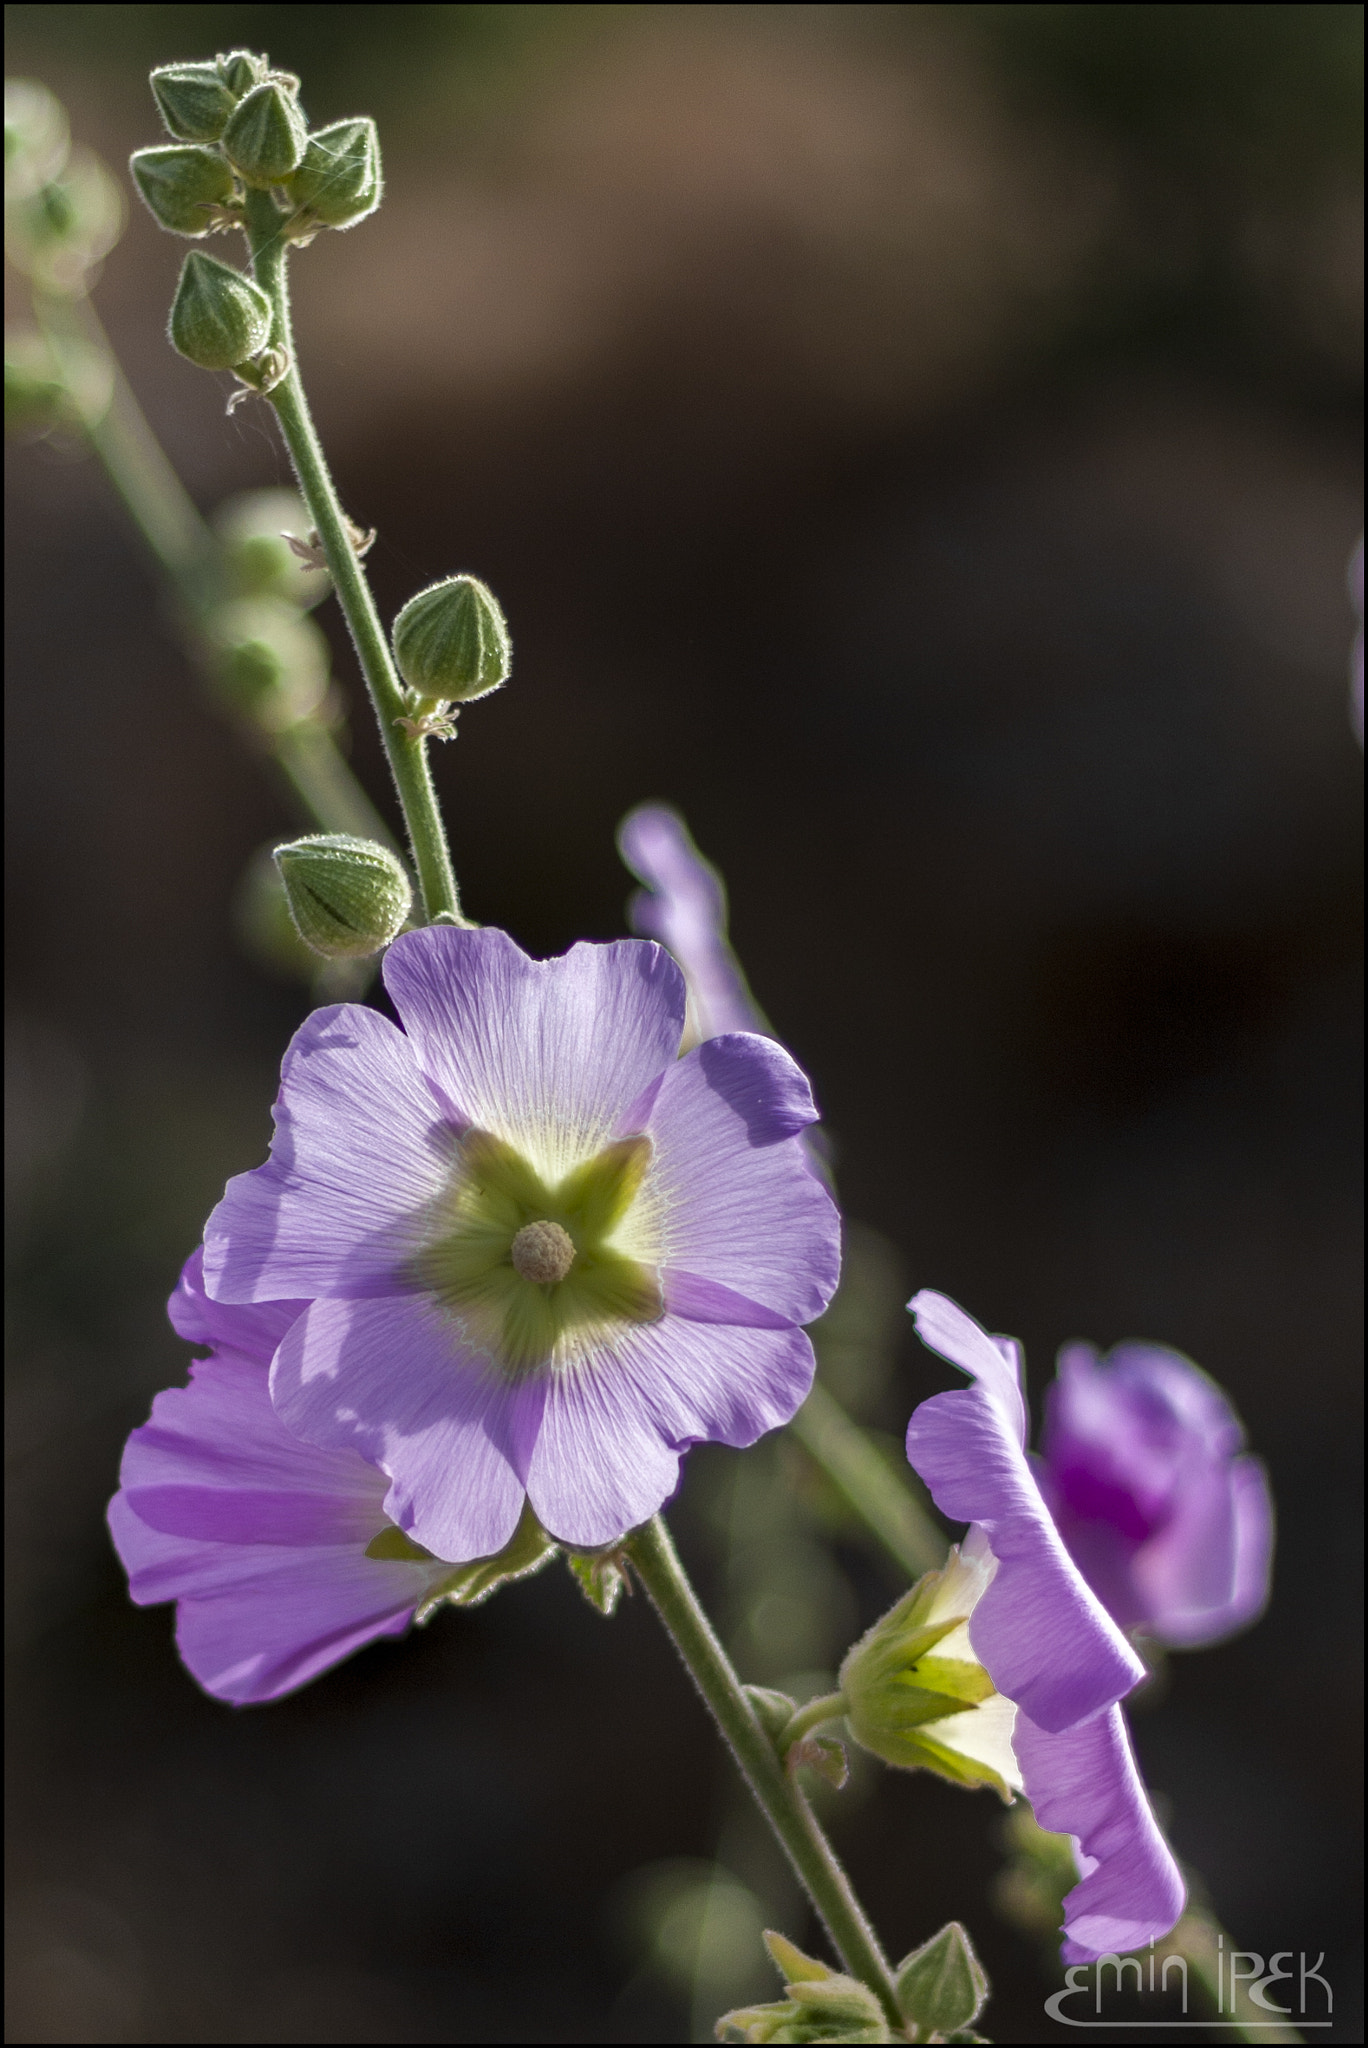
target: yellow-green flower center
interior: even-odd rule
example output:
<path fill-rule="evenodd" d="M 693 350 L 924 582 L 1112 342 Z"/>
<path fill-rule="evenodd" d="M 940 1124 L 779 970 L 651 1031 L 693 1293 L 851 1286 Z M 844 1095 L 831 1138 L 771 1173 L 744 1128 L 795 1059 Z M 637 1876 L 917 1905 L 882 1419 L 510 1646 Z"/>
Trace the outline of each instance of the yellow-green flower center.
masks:
<path fill-rule="evenodd" d="M 613 1143 L 556 1182 L 549 1182 L 514 1148 L 486 1131 L 471 1130 L 460 1143 L 451 1181 L 437 1208 L 426 1245 L 416 1260 L 417 1277 L 459 1324 L 466 1339 L 508 1371 L 567 1362 L 628 1325 L 656 1319 L 663 1311 L 643 1186 L 652 1154 L 645 1135 Z"/>

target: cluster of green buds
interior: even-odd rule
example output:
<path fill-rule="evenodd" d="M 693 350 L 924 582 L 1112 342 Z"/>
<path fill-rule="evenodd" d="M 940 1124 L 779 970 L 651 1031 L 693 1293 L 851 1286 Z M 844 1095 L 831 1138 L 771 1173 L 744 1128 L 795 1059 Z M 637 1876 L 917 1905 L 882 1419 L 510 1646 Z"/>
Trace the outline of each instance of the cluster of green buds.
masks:
<path fill-rule="evenodd" d="M 394 622 L 392 639 L 396 665 L 406 687 L 408 713 L 400 722 L 410 736 L 450 738 L 455 736 L 454 717 L 461 704 L 478 699 L 500 688 L 511 674 L 511 642 L 504 616 L 492 592 L 478 578 L 463 573 L 436 583 L 407 601 Z"/>
<path fill-rule="evenodd" d="M 125 219 L 121 189 L 93 153 L 72 146 L 65 112 L 53 95 L 37 82 L 14 78 L 5 84 L 5 193 L 6 253 L 14 266 L 31 278 L 36 289 L 54 298 L 79 297 L 87 291 L 100 262 L 120 237 Z"/>
<path fill-rule="evenodd" d="M 984 2038 L 972 2030 L 987 1996 L 987 1980 L 965 1929 L 953 1921 L 900 1963 L 893 1978 L 899 2020 L 896 2024 L 869 1986 L 808 1956 L 783 1936 L 768 1930 L 763 1939 L 784 1984 L 784 1999 L 733 2010 L 717 2021 L 719 2039 L 757 2043 L 805 2043 L 978 2042 Z"/>
<path fill-rule="evenodd" d="M 239 49 L 210 61 L 165 66 L 151 72 L 151 88 L 172 143 L 135 151 L 129 163 L 134 183 L 157 221 L 171 232 L 197 239 L 219 230 L 245 225 L 248 193 L 266 194 L 279 215 L 280 238 L 303 245 L 322 228 L 347 229 L 377 209 L 383 188 L 375 123 L 368 119 L 345 119 L 310 133 L 298 98 L 300 82 L 295 75 L 272 67 L 266 57 Z M 288 367 L 272 346 L 272 307 L 254 279 L 200 250 L 186 256 L 171 313 L 171 342 L 184 357 L 209 371 L 232 370 L 249 388 L 268 391 Z"/>

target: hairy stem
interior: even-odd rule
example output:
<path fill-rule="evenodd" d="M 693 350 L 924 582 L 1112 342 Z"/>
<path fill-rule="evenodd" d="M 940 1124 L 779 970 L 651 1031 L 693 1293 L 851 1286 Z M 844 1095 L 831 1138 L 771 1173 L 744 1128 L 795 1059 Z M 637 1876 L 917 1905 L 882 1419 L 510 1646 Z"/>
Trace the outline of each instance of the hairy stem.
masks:
<path fill-rule="evenodd" d="M 372 701 L 404 817 L 426 917 L 464 923 L 445 833 L 430 775 L 425 737 L 407 734 L 399 723 L 408 707 L 369 584 L 358 556 L 310 413 L 298 369 L 290 313 L 282 219 L 269 193 L 250 191 L 246 203 L 254 276 L 272 302 L 274 316 L 271 345 L 284 354 L 289 368 L 267 396 L 278 417 L 299 485 L 314 523 Z"/>
<path fill-rule="evenodd" d="M 628 1538 L 623 1548 L 710 1710 L 743 1775 L 825 1925 L 846 1970 L 877 1994 L 895 2030 L 903 2031 L 890 1966 L 843 1869 L 793 1776 L 783 1768 L 694 1592 L 662 1518 L 658 1516 Z"/>
<path fill-rule="evenodd" d="M 912 1489 L 911 1484 L 893 1473 L 878 1447 L 820 1383 L 815 1385 L 790 1427 L 807 1452 L 826 1475 L 851 1511 L 859 1518 L 889 1556 L 913 1580 L 944 1563 L 948 1543 Z"/>

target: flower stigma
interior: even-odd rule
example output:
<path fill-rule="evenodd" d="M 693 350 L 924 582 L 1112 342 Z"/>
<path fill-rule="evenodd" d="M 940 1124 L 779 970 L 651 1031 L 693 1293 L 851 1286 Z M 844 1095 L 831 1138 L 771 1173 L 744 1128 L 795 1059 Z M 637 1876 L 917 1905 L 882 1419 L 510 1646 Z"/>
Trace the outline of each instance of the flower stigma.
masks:
<path fill-rule="evenodd" d="M 456 1322 L 464 1339 L 510 1373 L 545 1365 L 568 1366 L 630 1325 L 656 1320 L 664 1313 L 648 1202 L 639 1200 L 651 1158 L 651 1142 L 644 1134 L 611 1144 L 555 1182 L 546 1178 L 504 1139 L 473 1129 L 461 1139 L 451 1181 L 439 1202 L 434 1227 L 416 1262 L 417 1277 Z"/>

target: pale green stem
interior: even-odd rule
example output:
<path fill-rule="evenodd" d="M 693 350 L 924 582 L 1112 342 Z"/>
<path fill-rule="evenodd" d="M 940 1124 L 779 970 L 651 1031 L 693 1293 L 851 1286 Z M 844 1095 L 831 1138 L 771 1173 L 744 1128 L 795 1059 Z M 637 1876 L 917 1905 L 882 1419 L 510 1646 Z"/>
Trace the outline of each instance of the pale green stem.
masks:
<path fill-rule="evenodd" d="M 714 1718 L 743 1775 L 825 1925 L 847 1972 L 866 1984 L 877 1995 L 897 2033 L 903 2030 L 890 1966 L 843 1869 L 791 1773 L 785 1771 L 687 1577 L 662 1518 L 658 1516 L 628 1538 L 623 1547 Z"/>
<path fill-rule="evenodd" d="M 812 1730 L 843 1717 L 848 1705 L 842 1692 L 836 1692 L 816 1699 L 797 1709 L 777 1739 L 776 1746 L 781 1756 L 786 1756 L 793 1746 Z"/>
<path fill-rule="evenodd" d="M 283 220 L 268 192 L 250 191 L 246 203 L 254 276 L 272 302 L 274 317 L 271 346 L 283 353 L 289 368 L 267 396 L 277 414 L 298 482 L 316 529 L 372 701 L 405 820 L 426 917 L 462 923 L 456 883 L 426 755 L 426 738 L 406 733 L 400 724 L 409 709 L 372 593 L 357 553 L 310 413 L 298 369 L 290 313 L 287 277 L 287 247 L 281 231 Z"/>
<path fill-rule="evenodd" d="M 849 1507 L 881 1545 L 888 1555 L 913 1580 L 944 1563 L 949 1544 L 909 1486 L 892 1471 L 877 1447 L 824 1387 L 817 1383 L 789 1427 Z"/>
<path fill-rule="evenodd" d="M 1237 2040 L 1255 2043 L 1301 2043 L 1305 2037 L 1296 2028 L 1262 2013 L 1242 1983 L 1231 1998 L 1227 1966 L 1234 1945 L 1226 1939 L 1226 1969 L 1218 1974 L 1218 1925 L 1201 1912 L 1188 1912 L 1163 1944 L 1165 1954 L 1179 1954 L 1187 1958 L 1193 1977 L 1201 1984 L 1213 2009 L 1225 2023 L 1230 2035 Z"/>

